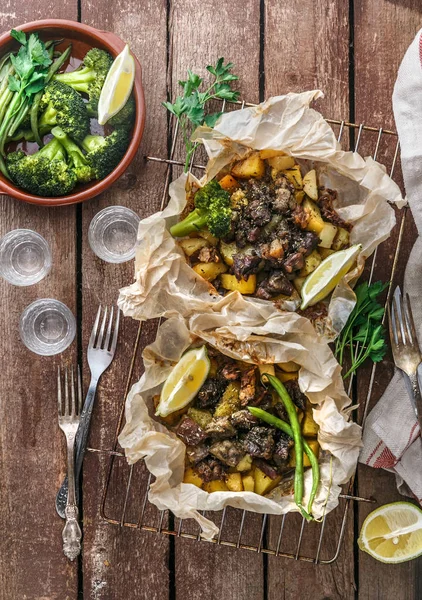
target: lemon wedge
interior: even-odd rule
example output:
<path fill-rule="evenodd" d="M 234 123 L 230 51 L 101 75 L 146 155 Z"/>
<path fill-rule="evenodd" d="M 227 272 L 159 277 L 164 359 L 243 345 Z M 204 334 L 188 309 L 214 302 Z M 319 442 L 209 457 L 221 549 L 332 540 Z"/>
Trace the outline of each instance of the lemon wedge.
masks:
<path fill-rule="evenodd" d="M 98 106 L 98 121 L 100 125 L 104 125 L 107 121 L 121 110 L 126 103 L 132 90 L 135 76 L 135 64 L 134 59 L 129 50 L 127 43 L 122 52 L 116 58 L 111 66 L 104 83 L 100 96 Z"/>
<path fill-rule="evenodd" d="M 422 554 L 422 509 L 408 502 L 396 502 L 379 507 L 370 513 L 363 523 L 358 542 L 359 548 L 381 562 L 394 564 L 414 559 Z"/>
<path fill-rule="evenodd" d="M 306 279 L 301 291 L 302 300 L 301 309 L 311 306 L 325 298 L 336 286 L 353 265 L 362 247 L 361 245 L 355 245 L 343 250 L 329 255 L 320 264 Z"/>
<path fill-rule="evenodd" d="M 156 410 L 156 415 L 164 417 L 185 407 L 196 395 L 207 378 L 210 368 L 210 362 L 205 345 L 186 352 L 172 370 L 162 389 L 160 400 Z"/>

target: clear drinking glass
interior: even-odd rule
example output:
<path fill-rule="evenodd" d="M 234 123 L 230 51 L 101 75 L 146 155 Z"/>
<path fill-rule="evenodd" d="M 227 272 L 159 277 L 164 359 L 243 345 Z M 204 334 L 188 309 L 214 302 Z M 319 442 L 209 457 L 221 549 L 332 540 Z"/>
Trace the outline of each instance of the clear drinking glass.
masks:
<path fill-rule="evenodd" d="M 28 349 L 37 354 L 46 356 L 53 355 L 63 352 L 72 342 L 76 333 L 76 322 L 72 313 L 68 307 L 60 301 L 53 299 L 39 299 L 30 304 L 21 315 L 19 327 L 21 339 Z"/>
<path fill-rule="evenodd" d="M 132 259 L 135 255 L 138 227 L 140 220 L 139 216 L 134 212 L 126 207 L 118 206 L 112 206 L 104 209 L 97 213 L 92 220 L 89 227 L 88 236 L 89 243 L 94 253 L 100 258 L 107 262 L 114 263 L 121 263 Z"/>
<path fill-rule="evenodd" d="M 0 275 L 10 283 L 19 286 L 28 286 L 36 283 L 43 279 L 50 271 L 52 263 L 52 259 L 50 249 L 46 240 L 39 234 L 33 231 L 26 229 L 16 229 L 6 234 L 0 241 Z"/>

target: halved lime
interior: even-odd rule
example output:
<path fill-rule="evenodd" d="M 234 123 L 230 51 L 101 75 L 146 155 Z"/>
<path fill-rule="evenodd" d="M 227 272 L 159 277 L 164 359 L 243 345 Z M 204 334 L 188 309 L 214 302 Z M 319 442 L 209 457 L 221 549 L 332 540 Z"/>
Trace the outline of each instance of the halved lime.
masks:
<path fill-rule="evenodd" d="M 171 372 L 162 389 L 160 400 L 156 410 L 156 415 L 164 417 L 183 408 L 192 401 L 199 391 L 206 379 L 210 369 L 210 363 L 205 345 L 200 347 L 190 350 L 183 355 Z"/>
<path fill-rule="evenodd" d="M 325 258 L 315 270 L 307 277 L 301 290 L 302 302 L 301 309 L 311 306 L 325 298 L 336 286 L 344 276 L 351 268 L 356 260 L 361 250 L 362 245 L 355 245 L 343 250 L 331 254 Z"/>

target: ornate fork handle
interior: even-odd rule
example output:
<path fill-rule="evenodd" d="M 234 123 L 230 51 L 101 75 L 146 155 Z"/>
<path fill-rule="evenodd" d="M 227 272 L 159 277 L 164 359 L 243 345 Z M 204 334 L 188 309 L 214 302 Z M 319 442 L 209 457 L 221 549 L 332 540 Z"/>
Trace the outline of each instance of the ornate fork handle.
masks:
<path fill-rule="evenodd" d="M 81 550 L 81 543 L 82 533 L 78 522 L 79 512 L 76 504 L 75 483 L 75 463 L 74 459 L 75 441 L 75 434 L 66 434 L 67 446 L 68 479 L 69 485 L 65 513 L 66 523 L 62 533 L 63 541 L 63 552 L 72 562 L 79 554 Z"/>
<path fill-rule="evenodd" d="M 422 433 L 422 398 L 420 389 L 419 384 L 417 372 L 414 373 L 408 376 L 409 388 L 410 388 L 414 403 L 414 407 L 415 411 L 421 431 Z"/>

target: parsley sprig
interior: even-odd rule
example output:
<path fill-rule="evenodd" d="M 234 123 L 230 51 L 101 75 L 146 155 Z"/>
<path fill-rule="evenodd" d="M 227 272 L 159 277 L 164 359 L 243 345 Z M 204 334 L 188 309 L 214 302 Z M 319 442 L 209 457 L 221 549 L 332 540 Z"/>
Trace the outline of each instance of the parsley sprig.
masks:
<path fill-rule="evenodd" d="M 389 284 L 378 281 L 369 286 L 365 281 L 355 289 L 357 302 L 344 328 L 336 342 L 335 353 L 341 366 L 345 358 L 345 352 L 349 351 L 351 366 L 343 378 L 346 378 L 356 371 L 368 358 L 375 363 L 380 361 L 384 358 L 387 348 L 385 340 L 385 333 L 382 323 L 385 308 L 376 300 Z"/>
<path fill-rule="evenodd" d="M 191 134 L 194 128 L 205 123 L 208 127 L 213 127 L 223 112 L 217 112 L 205 114 L 205 106 L 210 100 L 219 99 L 230 101 L 236 101 L 239 96 L 239 92 L 232 89 L 232 82 L 238 80 L 238 76 L 231 73 L 233 63 L 224 64 L 224 58 L 220 57 L 215 66 L 209 65 L 205 68 L 212 75 L 214 80 L 204 91 L 200 91 L 203 78 L 189 70 L 187 80 L 178 82 L 183 90 L 183 95 L 177 97 L 174 103 L 164 102 L 163 106 L 169 110 L 177 119 L 183 138 L 186 150 L 186 157 L 184 171 L 188 171 L 190 161 L 194 151 L 198 144 L 191 141 Z"/>

